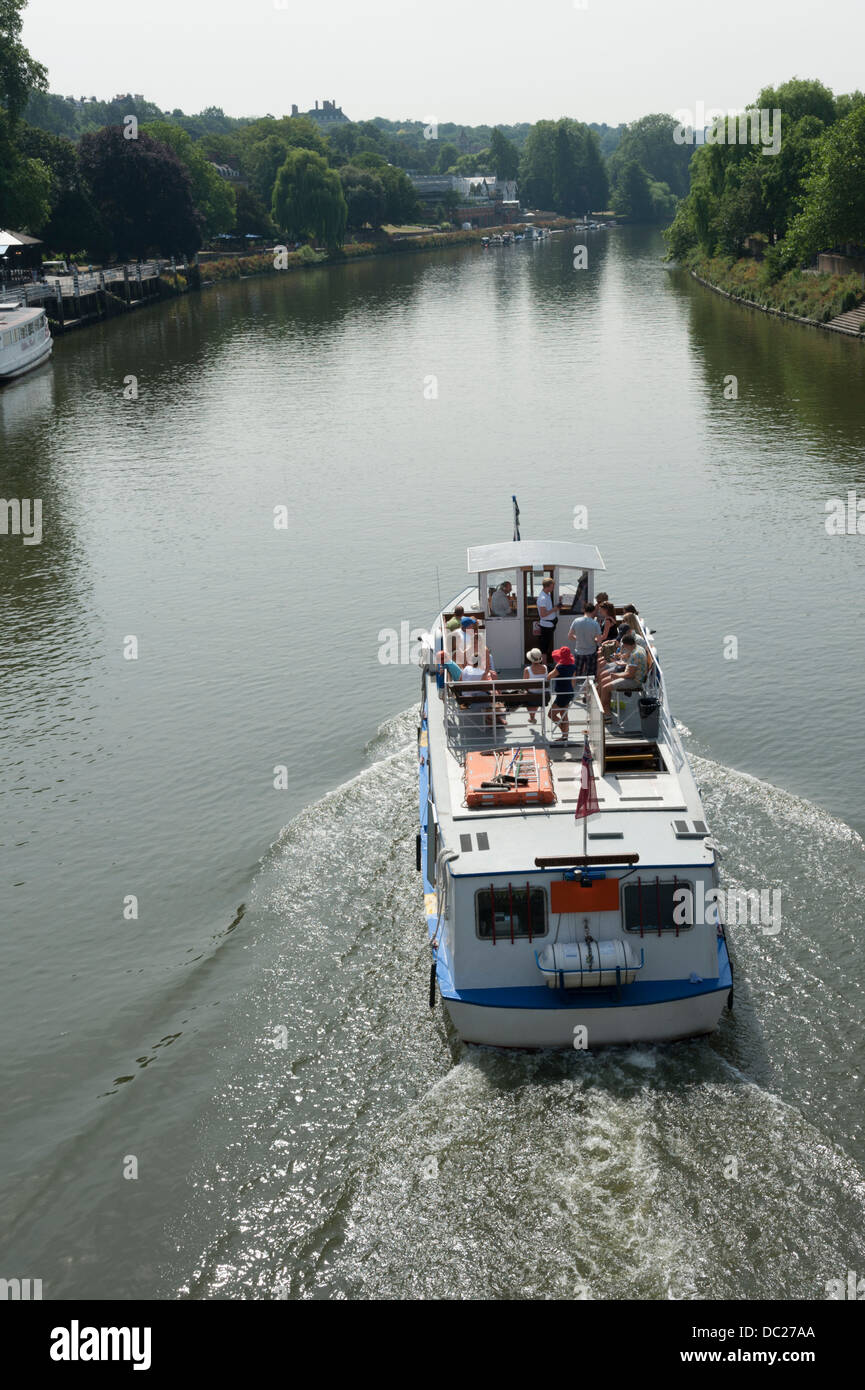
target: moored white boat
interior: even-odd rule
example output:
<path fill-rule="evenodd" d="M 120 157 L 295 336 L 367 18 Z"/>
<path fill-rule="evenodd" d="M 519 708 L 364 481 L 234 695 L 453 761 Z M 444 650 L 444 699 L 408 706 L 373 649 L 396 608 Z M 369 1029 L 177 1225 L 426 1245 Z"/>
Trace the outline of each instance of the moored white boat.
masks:
<path fill-rule="evenodd" d="M 8 380 L 19 376 L 37 367 L 51 356 L 53 344 L 47 318 L 44 309 L 35 307 L 23 307 L 16 303 L 0 304 L 0 381 Z"/>
<path fill-rule="evenodd" d="M 547 680 L 525 680 L 526 652 L 537 645 L 538 598 L 544 579 L 552 579 L 554 600 L 560 605 L 553 647 L 566 646 L 569 626 L 595 592 L 595 576 L 606 567 L 596 547 L 584 544 L 517 541 L 469 549 L 470 584 L 437 617 L 425 655 L 419 745 L 420 817 L 418 868 L 422 871 L 434 983 L 456 1029 L 466 1042 L 513 1047 L 582 1047 L 673 1040 L 711 1032 L 732 998 L 732 972 L 723 925 L 714 906 L 698 920 L 687 904 L 713 902 L 719 874 L 698 790 L 668 706 L 665 684 L 650 631 L 633 620 L 652 657 L 643 689 L 613 695 L 613 722 L 605 724 L 596 681 L 588 676 L 576 682 L 582 693 L 570 707 L 567 738 L 556 738 L 546 709 L 553 693 Z M 443 661 L 468 656 L 489 650 L 494 680 L 454 681 Z M 447 626 L 459 605 L 478 625 L 453 633 Z M 594 788 L 598 809 L 586 819 L 574 816 Z"/>

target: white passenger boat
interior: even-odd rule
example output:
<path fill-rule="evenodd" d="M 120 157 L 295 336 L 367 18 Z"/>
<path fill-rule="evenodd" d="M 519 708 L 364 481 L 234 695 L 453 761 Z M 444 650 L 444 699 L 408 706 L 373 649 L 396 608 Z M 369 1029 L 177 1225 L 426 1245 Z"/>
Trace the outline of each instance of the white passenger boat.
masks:
<path fill-rule="evenodd" d="M 595 579 L 605 562 L 592 544 L 516 541 L 473 547 L 468 552 L 469 585 L 439 614 L 424 652 L 421 724 L 419 730 L 420 822 L 416 863 L 422 873 L 432 961 L 430 1003 L 437 989 L 457 1032 L 466 1042 L 511 1047 L 580 1047 L 674 1040 L 712 1032 L 732 999 L 732 973 L 723 924 L 715 906 L 718 871 L 698 789 L 668 705 L 664 680 L 650 630 L 634 621 L 652 656 L 643 689 L 612 696 L 612 722 L 605 723 L 597 679 L 579 679 L 565 739 L 549 719 L 550 681 L 525 680 L 526 652 L 537 646 L 538 599 L 544 579 L 552 578 L 559 608 L 554 647 L 565 647 L 571 621 L 596 592 Z M 456 666 L 477 644 L 489 651 L 496 678 L 482 682 L 454 681 L 444 666 L 455 635 L 447 626 L 459 605 L 479 625 L 456 636 Z"/>
<path fill-rule="evenodd" d="M 0 303 L 0 382 L 20 376 L 46 361 L 51 354 L 53 346 L 49 325 L 44 309 L 36 307 L 23 307 L 16 303 Z"/>

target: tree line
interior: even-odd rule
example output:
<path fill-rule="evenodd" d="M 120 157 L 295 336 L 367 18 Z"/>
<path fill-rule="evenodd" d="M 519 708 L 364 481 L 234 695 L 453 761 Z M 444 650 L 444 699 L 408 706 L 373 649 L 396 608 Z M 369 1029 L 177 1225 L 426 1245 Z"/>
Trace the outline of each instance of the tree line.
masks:
<path fill-rule="evenodd" d="M 806 262 L 823 246 L 862 241 L 865 194 L 865 100 L 861 93 L 836 97 L 821 82 L 797 79 L 759 93 L 756 107 L 782 111 L 782 140 L 777 156 L 767 159 L 760 146 L 728 142 L 723 125 L 716 141 L 698 145 L 677 138 L 674 117 L 658 112 L 616 127 L 565 118 L 498 127 L 376 120 L 321 125 L 307 117 L 229 117 L 217 106 L 191 116 L 178 109 L 167 113 L 140 95 L 125 94 L 103 101 L 50 94 L 45 70 L 20 43 L 23 0 L 0 0 L 0 225 L 32 232 L 57 251 L 102 260 L 157 251 L 189 253 L 219 235 L 281 237 L 339 247 L 347 234 L 420 221 L 422 212 L 408 172 L 448 174 L 516 181 L 523 202 L 565 216 L 607 210 L 628 221 L 665 225 L 671 255 L 682 258 L 695 249 L 739 257 L 749 236 L 763 236 L 772 273 Z M 452 214 L 460 200 L 454 190 L 442 197 L 441 215 Z M 238 177 L 225 179 L 214 165 L 228 166 Z"/>
<path fill-rule="evenodd" d="M 739 130 L 729 118 L 719 123 L 709 142 L 697 147 L 690 163 L 690 186 L 666 235 L 671 256 L 684 260 L 694 252 L 740 258 L 750 237 L 763 242 L 766 273 L 776 279 L 794 267 L 807 265 L 819 251 L 851 243 L 865 243 L 865 96 L 860 92 L 838 96 L 817 80 L 793 79 L 777 87 L 766 87 L 760 92 L 754 108 L 767 112 L 780 111 L 780 140 L 777 154 L 767 156 L 759 143 L 738 143 Z"/>

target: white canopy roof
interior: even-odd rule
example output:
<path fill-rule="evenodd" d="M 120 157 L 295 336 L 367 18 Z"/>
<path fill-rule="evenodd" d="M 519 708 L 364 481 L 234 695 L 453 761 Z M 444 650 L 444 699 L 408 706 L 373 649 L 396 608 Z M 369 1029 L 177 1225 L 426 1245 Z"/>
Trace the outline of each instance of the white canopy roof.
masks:
<path fill-rule="evenodd" d="M 558 541 L 552 542 L 522 540 L 468 548 L 468 571 L 472 573 L 529 567 L 540 569 L 544 567 L 559 566 L 593 570 L 605 570 L 605 565 L 599 552 L 594 545 Z"/>
<path fill-rule="evenodd" d="M 0 230 L 0 255 L 4 255 L 11 245 L 19 246 L 23 244 L 11 231 Z"/>

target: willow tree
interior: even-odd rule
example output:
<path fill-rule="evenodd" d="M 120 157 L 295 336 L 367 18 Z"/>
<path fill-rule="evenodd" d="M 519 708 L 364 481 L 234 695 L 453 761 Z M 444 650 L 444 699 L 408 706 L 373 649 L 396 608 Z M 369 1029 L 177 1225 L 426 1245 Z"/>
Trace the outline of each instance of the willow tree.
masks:
<path fill-rule="evenodd" d="M 347 205 L 337 172 L 330 168 L 323 157 L 307 149 L 291 149 L 277 175 L 273 193 L 272 210 L 276 223 L 292 241 L 314 238 L 330 250 L 342 246 L 347 222 Z"/>

